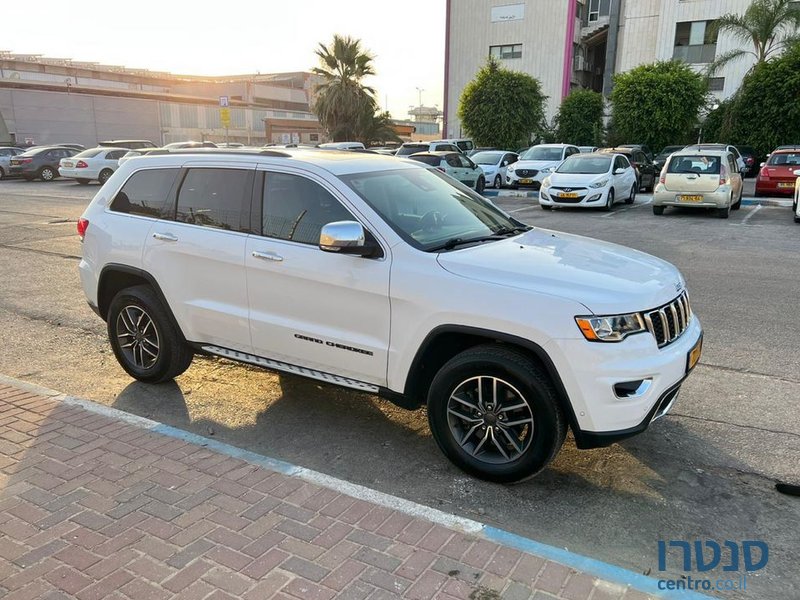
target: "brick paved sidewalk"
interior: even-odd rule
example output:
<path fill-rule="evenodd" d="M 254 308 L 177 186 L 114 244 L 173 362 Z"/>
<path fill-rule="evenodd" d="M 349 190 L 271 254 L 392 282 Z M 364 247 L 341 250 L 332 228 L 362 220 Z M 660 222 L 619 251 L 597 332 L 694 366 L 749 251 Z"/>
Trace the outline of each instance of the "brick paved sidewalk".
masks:
<path fill-rule="evenodd" d="M 642 600 L 646 595 L 612 585 L 553 562 L 450 529 L 283 474 L 71 404 L 0 383 L 0 598 L 159 599 L 163 598 L 254 599 L 404 598 L 539 599 L 601 600 L 606 599 Z"/>

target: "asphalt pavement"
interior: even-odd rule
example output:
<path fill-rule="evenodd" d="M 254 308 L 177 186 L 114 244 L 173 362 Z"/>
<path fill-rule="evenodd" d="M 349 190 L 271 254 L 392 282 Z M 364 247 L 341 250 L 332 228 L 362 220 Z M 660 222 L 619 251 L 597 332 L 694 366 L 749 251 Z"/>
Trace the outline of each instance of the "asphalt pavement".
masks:
<path fill-rule="evenodd" d="M 86 305 L 76 273 L 80 247 L 74 224 L 98 186 L 84 187 L 61 181 L 52 183 L 9 181 L 0 183 L 0 330 L 0 373 L 82 397 L 498 527 L 656 577 L 686 575 L 672 564 L 665 573 L 658 571 L 658 540 L 765 540 L 770 550 L 768 567 L 750 575 L 746 592 L 725 593 L 723 597 L 792 598 L 800 586 L 796 527 L 800 520 L 800 500 L 775 493 L 775 480 L 800 481 L 800 347 L 795 319 L 800 231 L 787 208 L 746 206 L 724 221 L 704 212 L 668 210 L 663 217 L 653 216 L 647 195 L 639 195 L 634 206 L 618 205 L 609 213 L 568 209 L 544 212 L 529 198 L 498 197 L 493 201 L 531 225 L 597 237 L 647 251 L 676 264 L 686 277 L 693 305 L 705 328 L 704 356 L 684 386 L 674 410 L 642 435 L 606 449 L 579 452 L 570 438 L 552 466 L 533 480 L 514 486 L 500 486 L 472 479 L 451 466 L 438 451 L 430 435 L 424 410 L 407 412 L 373 396 L 211 358 L 199 358 L 177 382 L 153 386 L 132 381 L 116 363 L 105 336 L 105 326 Z"/>

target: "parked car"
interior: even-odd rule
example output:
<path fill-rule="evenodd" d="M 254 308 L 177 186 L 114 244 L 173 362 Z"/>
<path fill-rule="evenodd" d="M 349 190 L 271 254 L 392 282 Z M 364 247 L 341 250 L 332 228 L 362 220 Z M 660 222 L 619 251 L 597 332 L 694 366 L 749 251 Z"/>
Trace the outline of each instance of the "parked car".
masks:
<path fill-rule="evenodd" d="M 795 190 L 792 209 L 793 210 L 794 220 L 795 223 L 800 223 L 800 170 L 795 170 L 794 173 L 797 177 L 795 184 Z"/>
<path fill-rule="evenodd" d="M 360 149 L 362 150 L 366 148 L 363 143 L 359 142 L 331 142 L 327 143 L 319 144 L 318 148 L 325 149 L 349 150 Z"/>
<path fill-rule="evenodd" d="M 638 191 L 652 192 L 659 174 L 653 162 L 649 159 L 641 149 L 629 147 L 618 147 L 616 148 L 603 148 L 598 152 L 607 152 L 620 154 L 624 154 L 632 165 L 636 172 Z"/>
<path fill-rule="evenodd" d="M 666 206 L 697 208 L 714 208 L 719 218 L 728 218 L 731 209 L 736 210 L 740 208 L 743 190 L 742 178 L 733 154 L 725 150 L 683 149 L 671 155 L 655 189 L 653 197 L 653 214 L 662 215 Z"/>
<path fill-rule="evenodd" d="M 632 148 L 642 150 L 648 158 L 652 161 L 654 157 L 653 153 L 646 144 L 622 144 L 617 147 L 624 148 Z"/>
<path fill-rule="evenodd" d="M 148 148 L 157 148 L 156 144 L 148 140 L 112 140 L 108 141 L 99 142 L 97 146 L 111 147 L 115 147 L 131 149 Z"/>
<path fill-rule="evenodd" d="M 128 160 L 135 157 L 147 155 L 152 153 L 156 151 L 163 150 L 162 148 L 141 148 L 136 150 L 130 150 L 123 154 L 118 160 L 118 166 L 121 165 Z"/>
<path fill-rule="evenodd" d="M 167 144 L 162 148 L 169 149 L 180 149 L 203 148 L 216 148 L 219 146 L 215 143 L 210 141 L 185 141 L 183 142 L 175 142 Z"/>
<path fill-rule="evenodd" d="M 761 163 L 761 167 L 755 182 L 755 196 L 774 195 L 785 195 L 794 194 L 796 177 L 793 172 L 800 168 L 800 149 L 775 149 L 765 163 Z"/>
<path fill-rule="evenodd" d="M 59 146 L 40 147 L 29 150 L 11 158 L 10 163 L 10 174 L 20 176 L 29 181 L 39 178 L 43 181 L 51 181 L 59 176 L 58 169 L 59 163 L 62 158 L 67 158 L 78 154 L 76 150 Z"/>
<path fill-rule="evenodd" d="M 10 176 L 10 162 L 12 157 L 24 152 L 25 151 L 21 148 L 10 146 L 0 147 L 0 180 Z"/>
<path fill-rule="evenodd" d="M 74 179 L 80 184 L 87 185 L 91 180 L 96 180 L 103 185 L 118 167 L 120 160 L 129 150 L 113 147 L 99 147 L 92 149 L 86 150 L 68 158 L 61 158 L 58 171 L 61 177 Z"/>
<path fill-rule="evenodd" d="M 608 152 L 573 154 L 562 162 L 553 172 L 544 179 L 540 192 L 539 203 L 543 210 L 550 210 L 555 206 L 575 206 L 610 210 L 615 202 L 623 200 L 629 204 L 633 204 L 638 188 L 636 172 L 625 154 Z"/>
<path fill-rule="evenodd" d="M 599 148 L 595 146 L 578 146 L 579 149 L 581 153 L 591 153 L 597 151 Z"/>
<path fill-rule="evenodd" d="M 449 142 L 436 141 L 432 142 L 407 142 L 402 144 L 398 149 L 395 156 L 400 157 L 407 157 L 413 154 L 424 152 L 453 151 L 460 152 L 459 148 L 454 144 Z"/>
<path fill-rule="evenodd" d="M 496 151 L 501 150 L 500 148 L 492 147 L 476 147 L 465 154 L 469 157 L 473 156 L 479 152 L 490 151 Z"/>
<path fill-rule="evenodd" d="M 574 154 L 579 154 L 580 151 L 577 146 L 565 144 L 542 144 L 531 147 L 519 156 L 519 160 L 507 169 L 508 184 L 514 189 L 525 186 L 531 186 L 535 191 L 539 189 L 544 178 L 554 171 L 563 160 Z"/>
<path fill-rule="evenodd" d="M 60 143 L 56 144 L 51 145 L 58 146 L 69 148 L 76 150 L 80 152 L 81 151 L 86 150 L 86 146 L 81 144 L 73 143 Z"/>
<path fill-rule="evenodd" d="M 462 153 L 467 154 L 474 149 L 474 143 L 472 139 L 466 138 L 457 138 L 455 139 L 448 139 L 438 140 L 441 142 L 454 144 Z"/>
<path fill-rule="evenodd" d="M 686 150 L 706 150 L 727 151 L 733 155 L 737 165 L 738 172 L 744 177 L 747 171 L 747 166 L 744 160 L 736 146 L 718 143 L 704 143 L 702 144 L 698 144 L 686 146 Z"/>
<path fill-rule="evenodd" d="M 478 164 L 484 173 L 485 181 L 490 183 L 492 187 L 499 189 L 507 183 L 507 170 L 508 166 L 516 163 L 519 157 L 516 153 L 500 151 L 481 151 L 469 157 L 474 163 Z"/>
<path fill-rule="evenodd" d="M 755 150 L 749 146 L 738 145 L 737 148 L 741 155 L 747 169 L 744 175 L 746 177 L 755 177 L 759 169 L 759 164 Z"/>
<path fill-rule="evenodd" d="M 382 396 L 408 409 L 425 405 L 433 437 L 444 454 L 461 469 L 495 482 L 514 482 L 537 474 L 555 458 L 570 428 L 578 449 L 605 446 L 640 433 L 674 406 L 681 385 L 700 358 L 703 328 L 690 306 L 684 278 L 673 265 L 642 252 L 579 236 L 528 227 L 469 189 L 422 163 L 387 157 L 300 150 L 253 151 L 252 157 L 212 150 L 204 154 L 167 153 L 123 164 L 78 219 L 82 253 L 78 271 L 85 297 L 106 325 L 109 343 L 122 369 L 135 379 L 152 384 L 171 380 L 190 368 L 195 351 Z M 302 426 L 324 437 L 325 420 L 308 418 Z M 365 440 L 371 424 L 354 418 L 350 427 Z M 676 449 L 668 439 L 654 439 L 668 453 Z"/>
<path fill-rule="evenodd" d="M 485 189 L 486 179 L 482 169 L 463 153 L 456 151 L 436 151 L 419 153 L 406 157 L 407 158 L 434 167 L 480 193 Z"/>
<path fill-rule="evenodd" d="M 666 146 L 654 157 L 653 162 L 658 174 L 662 171 L 664 167 L 669 156 L 673 153 L 677 151 L 681 150 L 686 146 L 680 145 L 672 145 L 670 146 Z"/>

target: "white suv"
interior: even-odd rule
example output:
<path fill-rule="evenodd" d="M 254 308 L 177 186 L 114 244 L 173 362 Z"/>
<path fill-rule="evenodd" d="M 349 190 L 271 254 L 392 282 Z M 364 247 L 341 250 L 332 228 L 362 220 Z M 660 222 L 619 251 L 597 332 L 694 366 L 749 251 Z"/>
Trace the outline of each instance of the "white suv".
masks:
<path fill-rule="evenodd" d="M 536 474 L 554 458 L 571 426 L 579 449 L 603 446 L 641 432 L 673 406 L 680 386 L 699 358 L 702 336 L 700 323 L 690 308 L 684 280 L 675 267 L 653 256 L 612 244 L 524 225 L 473 191 L 421 163 L 370 154 L 300 150 L 199 150 L 167 152 L 127 160 L 97 193 L 77 225 L 84 243 L 79 272 L 88 302 L 107 323 L 111 347 L 124 370 L 143 382 L 162 382 L 187 370 L 196 351 L 375 393 L 410 409 L 426 404 L 433 437 L 446 455 L 466 472 L 494 481 L 513 482 Z"/>

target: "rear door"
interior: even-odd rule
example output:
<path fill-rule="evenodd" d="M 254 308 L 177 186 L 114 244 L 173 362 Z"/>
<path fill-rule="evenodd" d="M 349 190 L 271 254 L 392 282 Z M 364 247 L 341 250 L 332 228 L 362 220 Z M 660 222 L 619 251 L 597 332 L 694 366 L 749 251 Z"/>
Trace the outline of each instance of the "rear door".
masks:
<path fill-rule="evenodd" d="M 207 343 L 243 352 L 251 351 L 246 280 L 244 258 L 250 226 L 250 211 L 255 165 L 242 163 L 213 166 L 187 166 L 180 175 L 174 202 L 166 210 L 162 218 L 154 223 L 145 244 L 142 260 L 144 269 L 153 275 L 161 287 L 184 334 L 189 341 Z"/>
<path fill-rule="evenodd" d="M 446 165 L 446 173 L 450 176 L 459 181 L 463 182 L 464 176 L 463 167 L 458 154 L 449 154 L 444 157 L 443 165 Z"/>
<path fill-rule="evenodd" d="M 462 182 L 470 187 L 475 188 L 479 177 L 482 173 L 482 170 L 466 156 L 460 153 L 457 157 L 461 164 L 462 172 Z"/>
<path fill-rule="evenodd" d="M 689 195 L 707 193 L 716 191 L 719 186 L 720 165 L 722 160 L 719 155 L 687 154 L 676 153 L 671 158 L 667 167 L 665 177 L 665 188 L 670 191 L 689 194 Z"/>

